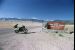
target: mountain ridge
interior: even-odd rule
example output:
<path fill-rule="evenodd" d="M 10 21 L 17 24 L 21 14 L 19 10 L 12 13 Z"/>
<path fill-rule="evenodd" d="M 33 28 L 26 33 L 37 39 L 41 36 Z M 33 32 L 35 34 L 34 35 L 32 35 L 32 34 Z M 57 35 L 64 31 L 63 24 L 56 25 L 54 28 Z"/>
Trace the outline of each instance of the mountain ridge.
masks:
<path fill-rule="evenodd" d="M 25 21 L 29 21 L 40 22 L 49 22 L 45 20 L 35 19 L 25 19 L 13 18 L 0 18 L 0 20 L 18 20 Z M 53 22 L 64 22 L 66 24 L 74 24 L 74 20 L 53 20 Z M 50 21 L 52 20 L 48 20 Z"/>

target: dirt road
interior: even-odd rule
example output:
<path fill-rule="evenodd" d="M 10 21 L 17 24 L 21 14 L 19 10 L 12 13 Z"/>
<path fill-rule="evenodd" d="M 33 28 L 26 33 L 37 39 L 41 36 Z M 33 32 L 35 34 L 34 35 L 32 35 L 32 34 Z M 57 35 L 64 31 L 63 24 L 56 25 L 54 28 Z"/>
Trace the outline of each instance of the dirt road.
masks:
<path fill-rule="evenodd" d="M 37 28 L 33 28 L 29 30 L 30 34 L 18 34 L 14 33 L 13 29 L 7 29 L 9 28 L 3 29 L 5 28 L 1 29 L 0 30 L 0 50 L 73 50 L 74 47 L 73 46 L 74 42 L 73 44 L 73 40 L 66 38 L 55 36 L 54 35 L 50 33 L 50 34 L 43 32 L 42 33 L 42 28 L 38 27 Z"/>

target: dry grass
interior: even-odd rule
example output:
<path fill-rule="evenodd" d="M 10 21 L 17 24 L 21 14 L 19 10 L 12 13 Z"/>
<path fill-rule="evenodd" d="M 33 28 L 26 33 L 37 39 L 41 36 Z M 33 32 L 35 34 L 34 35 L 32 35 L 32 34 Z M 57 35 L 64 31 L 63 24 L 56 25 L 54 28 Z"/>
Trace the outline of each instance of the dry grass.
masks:
<path fill-rule="evenodd" d="M 41 26 L 39 25 L 43 26 L 41 25 L 43 24 L 36 22 L 36 25 L 35 22 L 27 21 L 0 21 L 0 28 L 14 28 L 12 27 L 16 24 L 28 26 L 30 27 L 31 25 L 31 27 L 34 26 Z"/>
<path fill-rule="evenodd" d="M 68 33 L 73 31 L 74 33 L 74 25 L 65 25 L 65 31 L 68 32 Z"/>

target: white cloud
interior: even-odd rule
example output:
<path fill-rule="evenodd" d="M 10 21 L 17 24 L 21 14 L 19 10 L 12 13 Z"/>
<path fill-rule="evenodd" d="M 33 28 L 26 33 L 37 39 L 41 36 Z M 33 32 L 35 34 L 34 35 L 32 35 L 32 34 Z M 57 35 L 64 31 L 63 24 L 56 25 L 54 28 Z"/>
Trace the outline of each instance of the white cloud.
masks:
<path fill-rule="evenodd" d="M 49 21 L 49 19 L 46 19 L 46 21 Z"/>
<path fill-rule="evenodd" d="M 20 17 L 18 17 L 18 19 L 23 19 Z"/>
<path fill-rule="evenodd" d="M 51 20 L 49 21 L 53 21 L 55 20 Z"/>
<path fill-rule="evenodd" d="M 36 17 L 32 17 L 32 19 L 39 19 Z"/>
<path fill-rule="evenodd" d="M 53 21 L 55 20 L 46 19 L 46 21 Z"/>

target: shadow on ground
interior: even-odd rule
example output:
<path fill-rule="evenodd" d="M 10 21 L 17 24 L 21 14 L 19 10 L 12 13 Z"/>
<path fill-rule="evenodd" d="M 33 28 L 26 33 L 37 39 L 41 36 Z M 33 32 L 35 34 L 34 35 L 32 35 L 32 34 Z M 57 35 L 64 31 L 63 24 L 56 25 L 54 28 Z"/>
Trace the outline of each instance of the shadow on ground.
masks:
<path fill-rule="evenodd" d="M 0 42 L 0 50 L 3 50 L 2 46 L 5 45 Z"/>
<path fill-rule="evenodd" d="M 35 32 L 30 32 L 26 33 L 20 33 L 22 34 L 26 34 L 37 33 Z"/>
<path fill-rule="evenodd" d="M 4 49 L 0 47 L 0 50 L 2 50 Z"/>
<path fill-rule="evenodd" d="M 19 34 L 28 34 L 37 33 L 35 32 L 30 32 L 26 33 L 16 33 Z"/>

